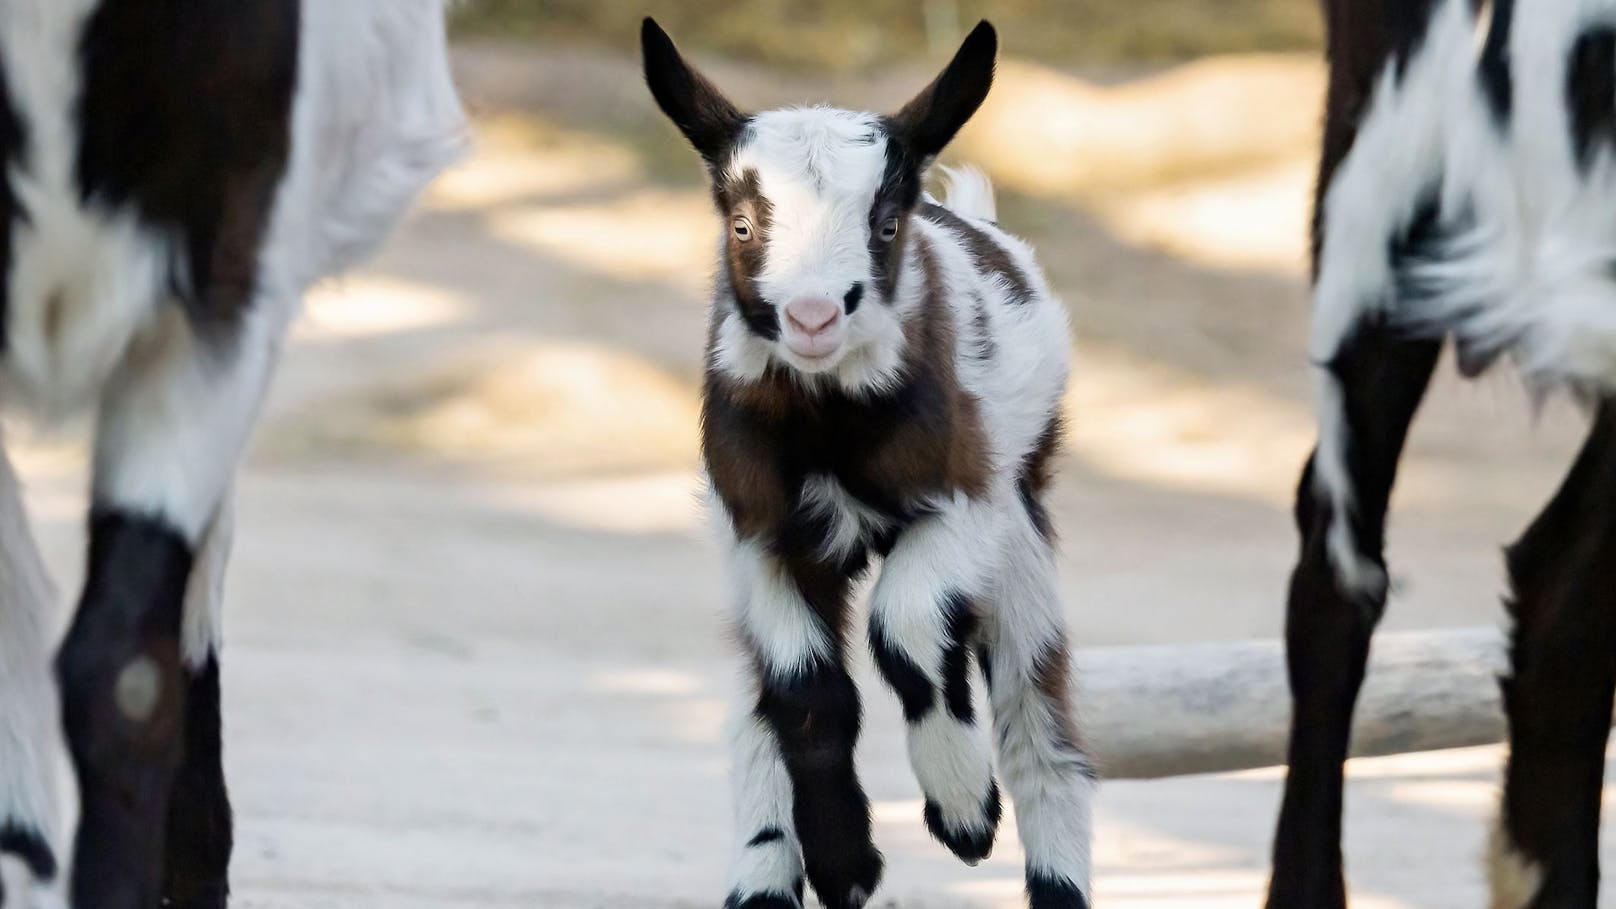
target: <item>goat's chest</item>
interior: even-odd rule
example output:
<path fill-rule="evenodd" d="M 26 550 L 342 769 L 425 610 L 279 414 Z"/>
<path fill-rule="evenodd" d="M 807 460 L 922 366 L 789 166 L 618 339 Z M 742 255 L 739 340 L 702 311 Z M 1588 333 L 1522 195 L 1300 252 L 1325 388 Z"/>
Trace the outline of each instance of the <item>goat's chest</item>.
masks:
<path fill-rule="evenodd" d="M 297 0 L 248 0 L 232 4 L 135 0 L 0 0 L 0 332 L 5 398 L 50 413 L 86 406 L 140 337 L 176 324 L 168 307 L 176 305 L 214 325 L 230 325 L 250 301 L 257 275 L 257 257 L 289 150 L 290 112 L 295 83 L 298 9 Z"/>

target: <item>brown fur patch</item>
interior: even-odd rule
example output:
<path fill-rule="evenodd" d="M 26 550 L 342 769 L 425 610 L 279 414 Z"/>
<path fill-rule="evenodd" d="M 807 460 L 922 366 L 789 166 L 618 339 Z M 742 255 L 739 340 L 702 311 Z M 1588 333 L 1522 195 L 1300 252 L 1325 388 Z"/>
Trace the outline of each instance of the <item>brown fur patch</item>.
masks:
<path fill-rule="evenodd" d="M 946 488 L 962 491 L 974 498 L 985 494 L 989 471 L 987 442 L 980 418 L 980 404 L 976 398 L 960 386 L 955 368 L 959 339 L 946 296 L 947 291 L 935 252 L 925 237 L 915 237 L 914 252 L 925 282 L 922 304 L 909 327 L 909 345 L 904 358 L 911 364 L 925 364 L 931 371 L 930 380 L 947 411 L 946 420 L 935 426 L 925 421 L 913 421 L 901 428 L 898 443 L 887 446 L 880 464 L 882 472 L 897 484 L 923 483 L 935 465 L 926 463 L 925 449 L 943 448 L 943 477 Z"/>
<path fill-rule="evenodd" d="M 930 203 L 921 205 L 918 213 L 925 219 L 946 229 L 957 236 L 966 246 L 979 273 L 1000 278 L 1009 290 L 1012 302 L 1023 306 L 1035 298 L 1031 281 L 1015 262 L 1009 251 L 985 233 L 950 210 Z"/>
<path fill-rule="evenodd" d="M 1055 640 L 1039 657 L 1034 668 L 1034 682 L 1047 703 L 1065 744 L 1076 751 L 1083 752 L 1082 738 L 1079 731 L 1073 697 L 1073 683 L 1069 649 L 1064 637 Z"/>
<path fill-rule="evenodd" d="M 783 556 L 807 558 L 817 530 L 797 508 L 803 482 L 812 475 L 831 475 L 853 496 L 899 525 L 916 516 L 930 498 L 959 491 L 974 497 L 985 493 L 989 476 L 988 448 L 976 398 L 960 386 L 955 369 L 958 336 L 935 253 L 922 236 L 911 240 L 925 282 L 923 300 L 906 329 L 904 379 L 897 389 L 881 395 L 853 398 L 827 385 L 809 390 L 783 366 L 772 366 L 759 380 L 742 382 L 710 367 L 705 383 L 703 409 L 703 453 L 713 485 L 742 537 L 766 542 Z"/>
<path fill-rule="evenodd" d="M 757 287 L 757 279 L 765 267 L 768 237 L 772 228 L 773 206 L 762 191 L 760 175 L 754 170 L 748 170 L 736 178 L 727 178 L 715 183 L 713 189 L 715 206 L 723 219 L 726 233 L 724 270 L 725 285 L 752 333 L 771 340 L 778 338 L 780 329 L 777 312 L 772 304 L 763 298 Z M 734 219 L 745 217 L 752 224 L 753 236 L 745 242 L 736 236 L 732 226 Z"/>

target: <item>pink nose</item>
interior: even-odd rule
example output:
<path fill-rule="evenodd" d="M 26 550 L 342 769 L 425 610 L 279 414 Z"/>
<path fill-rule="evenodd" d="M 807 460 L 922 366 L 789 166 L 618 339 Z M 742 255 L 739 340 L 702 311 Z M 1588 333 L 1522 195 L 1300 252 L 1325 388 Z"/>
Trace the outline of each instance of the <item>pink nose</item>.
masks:
<path fill-rule="evenodd" d="M 843 313 L 839 303 L 827 298 L 803 298 L 791 301 L 785 309 L 786 316 L 793 326 L 809 336 L 815 335 L 833 326 Z"/>

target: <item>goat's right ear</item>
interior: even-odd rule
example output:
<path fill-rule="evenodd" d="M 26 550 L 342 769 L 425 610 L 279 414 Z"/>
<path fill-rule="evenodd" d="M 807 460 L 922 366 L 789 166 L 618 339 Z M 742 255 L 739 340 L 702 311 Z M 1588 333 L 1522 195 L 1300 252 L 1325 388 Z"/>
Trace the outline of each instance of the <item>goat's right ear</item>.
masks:
<path fill-rule="evenodd" d="M 649 88 L 662 111 L 671 119 L 710 166 L 719 165 L 735 142 L 747 118 L 706 78 L 687 64 L 666 32 L 649 16 L 642 24 L 642 46 L 645 76 Z"/>

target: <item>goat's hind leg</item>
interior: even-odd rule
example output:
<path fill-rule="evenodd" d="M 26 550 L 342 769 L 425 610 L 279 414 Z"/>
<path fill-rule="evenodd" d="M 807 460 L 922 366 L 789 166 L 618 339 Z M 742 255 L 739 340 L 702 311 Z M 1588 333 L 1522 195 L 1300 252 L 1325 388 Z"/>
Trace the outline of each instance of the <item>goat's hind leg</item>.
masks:
<path fill-rule="evenodd" d="M 1017 511 L 997 574 L 994 602 L 990 603 L 981 656 L 987 678 L 999 748 L 1000 767 L 1015 810 L 1026 859 L 1026 883 L 1032 909 L 1088 909 L 1091 890 L 1092 803 L 1097 787 L 1097 774 L 1081 743 L 1074 707 L 1065 617 L 1058 594 L 1056 566 L 1048 521 L 1036 491 L 1031 490 Z"/>
<path fill-rule="evenodd" d="M 41 884 L 54 879 L 58 865 L 54 849 L 58 811 L 55 766 L 59 752 L 58 696 L 50 668 L 51 615 L 56 595 L 29 527 L 19 484 L 9 459 L 0 446 L 0 854 L 20 859 Z M 0 905 L 5 904 L 5 895 L 0 885 Z"/>
<path fill-rule="evenodd" d="M 969 673 L 979 633 L 981 603 L 991 562 L 1002 538 L 1003 510 L 961 497 L 904 531 L 887 557 L 872 597 L 871 644 L 881 673 L 900 698 L 907 723 L 910 761 L 926 798 L 924 817 L 931 834 L 967 863 L 975 864 L 990 854 L 1002 813 L 1001 795 L 993 777 L 991 747 L 976 715 Z"/>
<path fill-rule="evenodd" d="M 1616 599 L 1609 591 L 1609 567 L 1616 556 L 1616 517 L 1608 506 L 1616 492 L 1616 411 L 1608 404 L 1601 407 L 1586 445 L 1555 498 L 1507 554 L 1514 597 L 1510 610 L 1515 618 L 1510 677 L 1501 682 L 1512 742 L 1499 823 L 1490 857 L 1493 906 L 1499 909 L 1534 907 L 1595 907 L 1599 888 L 1598 844 L 1604 760 L 1616 683 Z"/>

